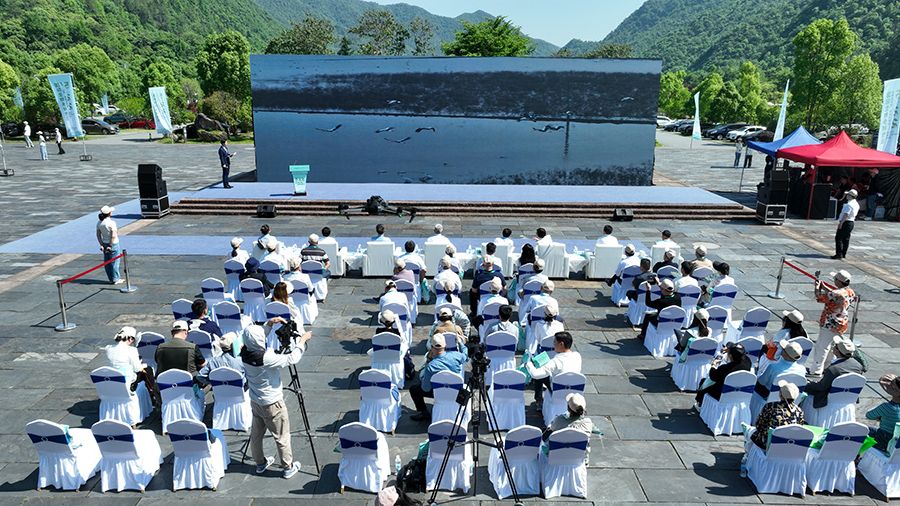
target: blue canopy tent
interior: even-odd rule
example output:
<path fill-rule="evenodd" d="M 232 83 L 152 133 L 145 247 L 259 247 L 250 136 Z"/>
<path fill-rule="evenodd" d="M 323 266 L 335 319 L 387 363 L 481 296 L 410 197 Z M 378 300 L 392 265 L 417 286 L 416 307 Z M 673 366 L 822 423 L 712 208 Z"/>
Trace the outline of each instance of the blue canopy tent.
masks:
<path fill-rule="evenodd" d="M 748 147 L 766 154 L 776 159 L 776 154 L 778 150 L 794 147 L 815 144 L 821 144 L 821 142 L 814 137 L 802 126 L 801 126 L 789 135 L 779 140 L 771 142 L 760 142 L 752 141 L 748 142 Z"/>

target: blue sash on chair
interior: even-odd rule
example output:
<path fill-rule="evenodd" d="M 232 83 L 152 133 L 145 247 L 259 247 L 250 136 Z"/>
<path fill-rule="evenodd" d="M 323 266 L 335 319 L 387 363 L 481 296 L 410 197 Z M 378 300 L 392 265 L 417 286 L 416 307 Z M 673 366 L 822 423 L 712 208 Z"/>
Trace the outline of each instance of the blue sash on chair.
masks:
<path fill-rule="evenodd" d="M 113 435 L 102 435 L 94 434 L 95 440 L 99 443 L 110 441 L 116 441 L 127 442 L 134 443 L 134 438 L 133 434 Z"/>
<path fill-rule="evenodd" d="M 801 439 L 785 438 L 780 436 L 772 435 L 770 439 L 770 444 L 785 444 L 796 445 L 804 447 L 808 447 L 812 444 L 813 440 L 811 439 Z"/>
<path fill-rule="evenodd" d="M 868 435 L 853 436 L 847 435 L 842 436 L 837 434 L 828 433 L 825 438 L 825 442 L 836 441 L 844 441 L 860 443 L 864 443 Z"/>
<path fill-rule="evenodd" d="M 41 436 L 29 433 L 28 435 L 32 442 L 36 444 L 42 442 L 50 442 L 67 445 L 69 444 L 69 440 L 65 434 L 57 434 L 53 435 Z"/>
<path fill-rule="evenodd" d="M 511 390 L 524 391 L 524 384 L 499 384 L 495 383 L 493 386 L 495 390 Z"/>
<path fill-rule="evenodd" d="M 386 389 L 391 389 L 392 385 L 391 381 L 378 382 L 368 381 L 360 381 L 360 388 L 367 387 L 374 387 Z"/>
<path fill-rule="evenodd" d="M 446 384 L 432 381 L 432 389 L 444 388 L 448 388 L 458 390 L 463 387 L 463 383 L 450 383 Z"/>
<path fill-rule="evenodd" d="M 263 287 L 259 287 L 257 288 L 242 288 L 242 293 L 252 293 L 265 294 L 264 289 Z"/>
<path fill-rule="evenodd" d="M 550 451 L 561 449 L 572 448 L 587 451 L 587 441 L 573 442 L 559 442 L 551 440 L 548 443 L 548 447 Z"/>
<path fill-rule="evenodd" d="M 235 313 L 233 314 L 229 314 L 217 315 L 217 319 L 221 320 L 224 319 L 229 319 L 236 320 L 240 321 L 242 319 L 242 315 L 239 313 Z"/>
<path fill-rule="evenodd" d="M 443 435 L 433 434 L 429 433 L 429 441 L 432 442 L 444 441 L 445 440 L 449 441 L 452 437 L 449 435 Z M 461 431 L 453 440 L 457 443 L 465 443 L 466 439 L 466 433 Z"/>
<path fill-rule="evenodd" d="M 162 391 L 170 388 L 183 387 L 193 387 L 193 380 L 187 380 L 182 382 L 170 383 L 158 383 L 159 389 Z"/>
<path fill-rule="evenodd" d="M 499 345 L 493 345 L 487 344 L 485 350 L 486 352 L 501 351 L 510 351 L 515 352 L 516 344 L 503 345 L 497 346 Z"/>
<path fill-rule="evenodd" d="M 211 287 L 213 288 L 207 287 L 201 287 L 202 292 L 204 293 L 213 292 L 224 293 L 225 289 L 224 287 Z"/>
<path fill-rule="evenodd" d="M 715 355 L 716 351 L 715 349 L 705 350 L 696 349 L 692 348 L 688 348 L 688 356 L 701 355 L 707 355 L 711 356 Z"/>
<path fill-rule="evenodd" d="M 206 432 L 201 433 L 197 434 L 175 434 L 170 432 L 168 434 L 171 440 L 176 441 L 208 441 L 208 436 Z"/>
<path fill-rule="evenodd" d="M 843 388 L 832 386 L 829 391 L 829 394 L 845 393 L 849 393 L 851 392 L 856 394 L 860 394 L 863 389 L 862 387 L 854 388 Z"/>
<path fill-rule="evenodd" d="M 683 322 L 685 318 L 681 317 L 671 318 L 664 317 L 660 317 L 658 320 L 658 324 L 671 323 L 679 322 Z"/>
<path fill-rule="evenodd" d="M 123 376 L 105 376 L 95 375 L 91 374 L 90 377 L 93 383 L 96 383 L 104 381 L 110 381 L 122 383 L 126 383 L 126 378 Z"/>
<path fill-rule="evenodd" d="M 584 392 L 585 385 L 583 384 L 571 385 L 557 384 L 552 385 L 554 390 L 572 390 L 580 392 Z"/>
<path fill-rule="evenodd" d="M 735 392 L 749 393 L 753 393 L 756 385 L 749 385 L 742 387 L 735 387 L 728 385 L 724 385 L 722 390 L 722 394 L 730 393 Z"/>
<path fill-rule="evenodd" d="M 243 380 L 239 379 L 227 380 L 214 380 L 210 379 L 209 381 L 210 385 L 214 387 L 221 386 L 228 386 L 243 387 Z"/>
<path fill-rule="evenodd" d="M 342 449 L 359 448 L 365 448 L 370 450 L 377 451 L 377 440 L 363 441 L 355 441 L 348 439 L 344 438 L 340 438 L 341 447 Z"/>
<path fill-rule="evenodd" d="M 534 438 L 521 441 L 505 441 L 504 445 L 504 449 L 507 450 L 520 447 L 539 447 L 542 441 L 541 435 Z"/>
<path fill-rule="evenodd" d="M 193 314 L 194 313 L 187 314 L 189 313 L 181 313 L 173 310 L 173 314 L 175 319 L 177 320 L 186 319 L 190 319 L 190 318 Z"/>
<path fill-rule="evenodd" d="M 387 345 L 373 345 L 373 352 L 375 351 L 379 351 L 387 349 L 388 350 L 400 351 L 401 347 L 401 346 L 398 342 L 397 344 Z"/>

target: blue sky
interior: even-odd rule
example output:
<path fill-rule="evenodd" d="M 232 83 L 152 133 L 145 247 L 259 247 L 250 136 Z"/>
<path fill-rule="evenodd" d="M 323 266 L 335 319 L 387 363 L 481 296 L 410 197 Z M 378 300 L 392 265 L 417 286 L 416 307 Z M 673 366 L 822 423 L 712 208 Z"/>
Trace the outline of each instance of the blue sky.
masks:
<path fill-rule="evenodd" d="M 381 5 L 404 3 L 419 6 L 434 14 L 451 17 L 467 12 L 473 12 L 480 9 L 494 15 L 502 15 L 521 28 L 524 33 L 532 37 L 540 38 L 559 46 L 563 46 L 573 38 L 594 41 L 599 41 L 642 4 L 645 0 L 559 0 L 555 1 L 539 0 L 409 0 L 402 2 L 387 0 L 374 0 Z"/>

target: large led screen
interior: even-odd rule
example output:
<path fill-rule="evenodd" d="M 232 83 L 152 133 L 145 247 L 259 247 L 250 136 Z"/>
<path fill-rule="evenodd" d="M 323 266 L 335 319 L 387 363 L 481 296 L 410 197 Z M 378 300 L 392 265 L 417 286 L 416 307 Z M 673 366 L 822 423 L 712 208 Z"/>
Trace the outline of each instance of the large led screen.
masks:
<path fill-rule="evenodd" d="M 252 55 L 251 71 L 258 180 L 268 182 L 290 181 L 289 165 L 309 165 L 309 182 L 579 185 L 651 185 L 661 61 L 632 59 L 405 57 Z"/>

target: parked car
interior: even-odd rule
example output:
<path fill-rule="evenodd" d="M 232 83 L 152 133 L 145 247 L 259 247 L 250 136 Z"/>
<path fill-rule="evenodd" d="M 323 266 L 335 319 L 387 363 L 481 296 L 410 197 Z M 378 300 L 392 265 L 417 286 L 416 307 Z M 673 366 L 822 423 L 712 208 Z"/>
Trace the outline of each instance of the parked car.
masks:
<path fill-rule="evenodd" d="M 48 142 L 53 140 L 53 136 L 55 135 L 55 129 L 58 127 L 64 138 L 67 136 L 67 131 L 64 123 L 37 123 L 32 125 L 32 135 L 31 137 L 33 141 L 37 141 L 37 132 L 43 132 L 45 138 Z"/>
<path fill-rule="evenodd" d="M 755 132 L 744 134 L 741 138 L 741 142 L 745 143 L 749 141 L 766 142 L 772 142 L 774 139 L 774 132 L 766 130 L 760 130 Z"/>
<path fill-rule="evenodd" d="M 663 127 L 667 124 L 671 123 L 673 121 L 669 118 L 664 116 L 657 116 L 657 127 L 659 128 Z"/>
<path fill-rule="evenodd" d="M 721 140 L 725 138 L 729 131 L 749 125 L 746 123 L 728 123 L 715 128 L 708 130 L 708 137 L 714 139 Z"/>
<path fill-rule="evenodd" d="M 20 123 L 12 122 L 7 122 L 0 125 L 0 130 L 2 130 L 3 135 L 7 137 L 16 137 L 24 135 L 24 125 Z"/>
<path fill-rule="evenodd" d="M 103 121 L 112 124 L 118 125 L 126 122 L 131 118 L 126 115 L 120 111 L 108 116 L 103 118 Z"/>
<path fill-rule="evenodd" d="M 693 119 L 682 119 L 677 121 L 676 121 L 665 126 L 664 129 L 667 131 L 677 131 L 678 127 L 682 125 L 693 123 Z"/>
<path fill-rule="evenodd" d="M 122 124 L 123 128 L 142 129 L 155 129 L 156 127 L 155 122 L 151 119 L 144 117 L 135 117 L 126 122 Z"/>
<path fill-rule="evenodd" d="M 726 137 L 728 141 L 736 141 L 741 138 L 746 134 L 753 133 L 763 130 L 766 128 L 761 126 L 748 125 L 740 128 L 729 131 Z"/>
<path fill-rule="evenodd" d="M 119 133 L 119 129 L 114 125 L 98 119 L 86 118 L 82 120 L 82 130 L 87 134 L 100 134 L 107 135 Z"/>
<path fill-rule="evenodd" d="M 684 135 L 693 135 L 693 122 L 692 124 L 687 125 L 679 131 Z M 703 130 L 708 129 L 714 125 L 710 123 L 700 123 L 700 130 L 702 135 Z"/>

